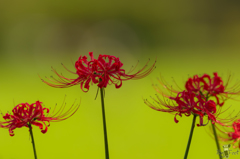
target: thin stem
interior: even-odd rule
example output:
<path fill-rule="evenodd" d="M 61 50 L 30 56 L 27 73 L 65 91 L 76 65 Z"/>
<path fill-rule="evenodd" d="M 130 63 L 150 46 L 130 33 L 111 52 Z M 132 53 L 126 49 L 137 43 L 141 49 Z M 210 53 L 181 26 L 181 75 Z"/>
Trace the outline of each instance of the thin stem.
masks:
<path fill-rule="evenodd" d="M 189 137 L 188 142 L 185 153 L 184 158 L 185 159 L 187 159 L 188 154 L 191 142 L 194 128 L 195 126 L 196 117 L 198 116 L 194 115 L 192 123 L 192 127 L 191 128 Z"/>
<path fill-rule="evenodd" d="M 105 88 L 101 88 L 100 90 L 101 94 L 101 98 L 102 110 L 103 126 L 104 130 L 104 135 L 105 149 L 105 155 L 106 159 L 109 159 L 109 154 L 108 145 L 107 132 L 106 121 L 105 116 L 104 101 L 104 96 L 103 92 L 104 90 L 103 89 Z"/>
<path fill-rule="evenodd" d="M 218 139 L 216 131 L 215 125 L 211 122 L 214 135 L 217 147 L 217 152 L 221 152 L 221 149 L 220 148 Z M 217 153 L 219 154 L 219 158 L 222 159 L 222 157 L 221 153 Z"/>
<path fill-rule="evenodd" d="M 35 159 L 37 159 L 36 149 L 35 146 L 33 134 L 31 124 L 29 123 L 28 125 L 31 137 L 33 147 L 34 155 Z"/>

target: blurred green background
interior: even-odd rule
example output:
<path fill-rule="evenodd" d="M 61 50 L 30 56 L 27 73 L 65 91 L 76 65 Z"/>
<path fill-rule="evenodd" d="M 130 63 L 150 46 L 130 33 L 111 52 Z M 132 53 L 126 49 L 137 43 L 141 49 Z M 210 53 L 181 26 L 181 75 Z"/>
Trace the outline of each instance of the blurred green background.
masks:
<path fill-rule="evenodd" d="M 81 99 L 81 105 L 79 111 L 68 120 L 57 123 L 51 123 L 48 132 L 43 135 L 36 126 L 33 130 L 39 159 L 65 158 L 76 159 L 104 159 L 104 146 L 100 99 L 94 100 L 97 90 L 97 85 L 91 86 L 88 93 L 82 92 L 79 86 L 62 89 L 52 88 L 43 83 L 38 76 L 52 76 L 51 65 L 66 77 L 76 77 L 69 73 L 62 67 L 61 62 L 70 70 L 74 70 L 74 64 L 80 55 L 87 55 L 92 50 L 96 59 L 99 54 L 109 54 L 119 57 L 124 64 L 123 68 L 127 71 L 140 60 L 137 70 L 144 66 L 150 57 L 152 65 L 157 56 L 157 67 L 152 74 L 141 80 L 130 80 L 124 83 L 120 89 L 116 89 L 113 85 L 107 87 L 105 99 L 110 159 L 132 159 L 183 158 L 191 126 L 192 117 L 182 117 L 177 125 L 174 121 L 174 116 L 169 114 L 155 111 L 145 105 L 142 98 L 149 98 L 156 93 L 151 84 L 157 82 L 156 78 L 162 75 L 171 84 L 173 78 L 182 87 L 188 77 L 198 74 L 217 72 L 226 79 L 229 72 L 234 74 L 233 84 L 240 76 L 240 52 L 240 1 L 235 0 L 227 1 L 208 0 L 196 1 L 191 0 L 147 1 L 139 1 L 127 0 L 118 1 L 102 0 L 77 1 L 71 0 L 65 1 L 43 0 L 39 1 L 21 0 L 0 0 L 0 67 L 1 72 L 0 85 L 1 91 L 0 110 L 4 113 L 11 111 L 13 107 L 19 103 L 25 102 L 32 103 L 38 100 L 42 101 L 46 107 L 52 107 L 57 103 L 61 105 L 66 94 L 67 106 L 71 106 L 75 99 Z M 28 128 L 15 129 L 15 137 L 10 137 L 7 129 L 0 129 L 1 142 L 0 147 L 0 159 L 29 159 L 34 158 Z M 208 134 L 209 130 L 209 126 L 195 128 L 188 159 L 212 158 L 218 158 L 214 140 Z M 225 104 L 239 111 L 239 102 L 229 100 Z M 240 154 L 229 157 L 230 159 L 239 158 Z"/>

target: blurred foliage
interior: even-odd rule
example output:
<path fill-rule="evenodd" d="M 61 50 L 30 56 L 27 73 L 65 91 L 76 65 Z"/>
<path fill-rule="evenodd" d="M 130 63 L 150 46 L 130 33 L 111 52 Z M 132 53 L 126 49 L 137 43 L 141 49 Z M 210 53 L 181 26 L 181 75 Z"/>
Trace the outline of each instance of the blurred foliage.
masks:
<path fill-rule="evenodd" d="M 240 23 L 239 17 L 240 13 L 239 8 L 240 4 L 238 0 L 224 1 L 213 0 L 209 1 L 205 0 L 197 2 L 190 0 L 186 0 L 178 1 L 174 0 L 166 1 L 125 1 L 112 1 L 108 0 L 100 1 L 93 0 L 87 1 L 57 1 L 49 0 L 35 1 L 25 0 L 21 1 L 15 0 L 10 1 L 0 1 L 0 14 L 1 26 L 0 33 L 2 48 L 5 48 L 3 43 L 9 43 L 6 39 L 15 27 L 20 25 L 19 34 L 13 33 L 15 36 L 19 36 L 23 40 L 28 41 L 32 41 L 36 40 L 37 32 L 41 31 L 41 27 L 45 27 L 52 23 L 57 22 L 58 28 L 61 28 L 61 38 L 65 38 L 65 45 L 76 46 L 80 43 L 79 38 L 71 38 L 76 31 L 85 32 L 86 29 L 95 25 L 99 22 L 107 20 L 115 20 L 125 24 L 132 29 L 136 33 L 142 44 L 151 47 L 161 46 L 164 47 L 168 46 L 181 47 L 205 47 L 223 45 L 230 45 L 238 46 L 240 39 L 240 33 L 239 29 Z M 24 47 L 31 47 L 32 43 L 26 43 Z M 118 39 L 120 35 L 114 37 Z M 116 26 L 112 26 L 113 30 Z"/>

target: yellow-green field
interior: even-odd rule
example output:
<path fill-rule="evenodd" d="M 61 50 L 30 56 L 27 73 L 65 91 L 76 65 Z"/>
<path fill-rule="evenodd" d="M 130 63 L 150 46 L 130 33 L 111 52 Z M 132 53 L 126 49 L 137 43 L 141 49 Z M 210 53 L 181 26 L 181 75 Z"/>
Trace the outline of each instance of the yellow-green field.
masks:
<path fill-rule="evenodd" d="M 152 60 L 157 56 L 157 67 L 153 73 L 143 79 L 137 80 L 131 80 L 124 82 L 120 89 L 115 89 L 114 85 L 108 86 L 105 90 L 105 104 L 107 123 L 109 145 L 110 157 L 115 159 L 128 158 L 150 159 L 161 158 L 182 158 L 184 154 L 192 121 L 192 117 L 185 117 L 179 118 L 179 123 L 174 123 L 174 116 L 167 113 L 157 112 L 145 105 L 142 98 L 148 98 L 150 101 L 150 96 L 154 96 L 156 92 L 151 85 L 151 79 L 154 83 L 158 83 L 156 79 L 160 74 L 171 83 L 173 77 L 178 83 L 182 87 L 189 75 L 217 72 L 225 78 L 230 70 L 235 74 L 234 79 L 240 78 L 238 67 L 238 56 L 233 54 L 236 50 L 225 49 L 217 50 L 212 49 L 192 50 L 149 50 L 148 53 L 141 52 L 117 54 L 111 53 L 121 59 L 126 70 L 139 59 L 140 61 L 138 69 L 145 65 L 149 56 Z M 74 76 L 63 69 L 60 63 L 64 64 L 69 68 L 75 69 L 71 63 L 71 59 L 77 59 L 79 55 L 89 55 L 86 53 L 64 54 L 61 57 L 56 54 L 49 59 L 49 54 L 43 53 L 36 58 L 32 57 L 28 57 L 23 53 L 12 53 L 11 56 L 7 55 L 1 64 L 2 71 L 1 86 L 1 95 L 2 99 L 0 102 L 2 112 L 11 111 L 14 105 L 24 102 L 32 103 L 38 100 L 42 101 L 46 107 L 53 107 L 56 103 L 60 106 L 62 103 L 65 95 L 67 95 L 66 101 L 69 108 L 72 105 L 75 99 L 81 100 L 81 105 L 79 110 L 73 116 L 66 120 L 61 122 L 52 123 L 47 133 L 43 135 L 37 127 L 33 128 L 38 157 L 46 159 L 55 158 L 81 158 L 88 159 L 95 158 L 104 159 L 104 145 L 101 113 L 100 96 L 94 101 L 97 90 L 97 85 L 91 86 L 89 92 L 85 93 L 81 91 L 80 86 L 75 86 L 68 88 L 52 88 L 43 83 L 38 76 L 38 74 L 43 77 L 53 75 L 51 71 L 51 65 L 64 75 L 70 77 Z M 1 152 L 0 157 L 4 159 L 9 159 L 13 158 L 20 159 L 33 158 L 33 153 L 29 133 L 27 128 L 15 129 L 15 137 L 10 137 L 7 129 L 0 129 L 1 143 Z M 209 130 L 209 124 L 208 126 L 195 128 L 189 154 L 189 158 L 217 158 L 215 142 L 208 134 Z M 239 102 L 229 100 L 224 104 L 239 112 Z M 96 58 L 99 53 L 94 50 Z M 231 158 L 239 158 L 232 155 Z"/>

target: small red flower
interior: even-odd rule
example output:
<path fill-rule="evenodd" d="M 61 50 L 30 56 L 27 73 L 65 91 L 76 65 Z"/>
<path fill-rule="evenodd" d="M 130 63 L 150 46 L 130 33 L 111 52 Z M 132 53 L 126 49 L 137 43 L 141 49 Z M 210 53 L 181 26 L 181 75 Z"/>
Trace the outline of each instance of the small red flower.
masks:
<path fill-rule="evenodd" d="M 12 115 L 8 113 L 4 116 L 3 117 L 5 121 L 4 122 L 0 122 L 0 127 L 9 129 L 10 136 L 14 136 L 14 134 L 13 130 L 17 128 L 25 127 L 29 127 L 29 125 L 33 125 L 38 126 L 41 130 L 42 133 L 46 133 L 50 124 L 50 122 L 55 122 L 64 120 L 70 117 L 78 110 L 79 106 L 80 105 L 74 106 L 74 103 L 71 108 L 65 112 L 63 113 L 64 108 L 65 104 L 55 113 L 54 114 L 55 107 L 53 111 L 53 112 L 49 114 L 50 109 L 42 107 L 42 102 L 38 101 L 35 101 L 37 102 L 31 104 L 25 103 L 18 104 L 18 105 L 14 107 L 12 111 Z"/>
<path fill-rule="evenodd" d="M 170 97 L 167 99 L 164 98 L 164 100 L 160 99 L 157 95 L 157 100 L 153 98 L 151 98 L 155 101 L 153 104 L 146 100 L 145 99 L 145 103 L 153 109 L 158 111 L 172 113 L 170 114 L 175 114 L 175 118 L 174 119 L 177 124 L 179 122 L 176 117 L 178 116 L 182 117 L 182 115 L 189 116 L 192 114 L 195 115 L 199 116 L 200 120 L 199 124 L 196 125 L 199 126 L 203 126 L 207 125 L 208 122 L 205 125 L 203 121 L 204 116 L 206 116 L 208 121 L 212 121 L 213 123 L 217 123 L 221 124 L 216 118 L 218 115 L 216 109 L 216 105 L 214 101 L 210 100 L 208 100 L 208 101 L 199 94 L 200 95 L 196 95 L 194 92 L 186 91 L 182 91 L 184 92 L 179 92 L 176 97 Z"/>
<path fill-rule="evenodd" d="M 231 132 L 224 132 L 221 130 L 219 130 L 223 133 L 228 135 L 228 137 L 220 137 L 221 140 L 227 142 L 232 142 L 233 148 L 237 148 L 238 147 L 240 150 L 240 119 L 237 120 L 232 123 L 231 128 L 234 130 Z M 236 145 L 237 142 L 237 146 Z"/>
<path fill-rule="evenodd" d="M 92 52 L 89 52 L 91 59 L 88 61 L 86 56 L 80 56 L 78 60 L 77 62 L 76 60 L 75 66 L 76 72 L 73 72 L 69 70 L 65 67 L 68 71 L 74 74 L 78 75 L 78 77 L 74 79 L 67 78 L 62 75 L 60 75 L 57 71 L 53 69 L 53 71 L 59 78 L 60 79 L 56 79 L 52 77 L 53 79 L 47 78 L 54 83 L 50 83 L 44 80 L 42 81 L 50 86 L 58 88 L 64 88 L 80 84 L 81 89 L 86 93 L 89 89 L 90 85 L 88 84 L 94 84 L 98 84 L 97 86 L 100 88 L 106 88 L 108 84 L 114 84 L 116 88 L 120 88 L 122 85 L 122 81 L 125 81 L 131 79 L 139 79 L 144 77 L 151 73 L 155 68 L 155 66 L 156 60 L 154 63 L 149 69 L 145 70 L 149 61 L 147 63 L 144 67 L 135 73 L 133 74 L 128 74 L 130 73 L 135 69 L 137 65 L 131 70 L 127 73 L 126 74 L 124 69 L 122 69 L 123 63 L 117 57 L 109 55 L 99 55 L 98 59 L 94 59 L 93 54 Z"/>

